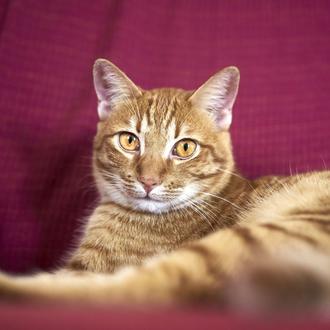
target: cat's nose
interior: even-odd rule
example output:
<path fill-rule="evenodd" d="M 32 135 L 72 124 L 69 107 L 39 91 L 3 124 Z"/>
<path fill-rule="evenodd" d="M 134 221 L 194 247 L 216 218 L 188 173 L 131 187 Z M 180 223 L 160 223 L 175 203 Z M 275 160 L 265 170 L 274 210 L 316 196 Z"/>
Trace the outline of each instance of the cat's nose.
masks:
<path fill-rule="evenodd" d="M 142 184 L 144 189 L 147 193 L 151 192 L 156 186 L 160 185 L 161 181 L 159 177 L 145 176 L 139 176 L 138 179 Z"/>

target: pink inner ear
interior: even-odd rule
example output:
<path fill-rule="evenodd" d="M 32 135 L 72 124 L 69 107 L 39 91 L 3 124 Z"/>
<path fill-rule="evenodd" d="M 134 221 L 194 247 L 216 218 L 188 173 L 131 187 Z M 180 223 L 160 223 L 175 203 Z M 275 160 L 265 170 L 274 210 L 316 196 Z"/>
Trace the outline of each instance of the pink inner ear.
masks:
<path fill-rule="evenodd" d="M 99 65 L 95 67 L 94 72 L 94 84 L 95 90 L 100 101 L 105 101 L 108 99 L 110 86 L 106 79 L 105 80 L 106 70 L 101 66 L 103 65 Z"/>
<path fill-rule="evenodd" d="M 111 108 L 109 104 L 104 101 L 99 101 L 98 104 L 98 114 L 101 121 L 106 119 L 109 116 Z"/>
<path fill-rule="evenodd" d="M 95 89 L 98 99 L 98 113 L 100 120 L 105 120 L 108 116 L 110 112 L 110 103 L 109 96 L 110 88 L 111 88 L 109 83 L 104 77 L 106 74 L 105 69 L 101 66 L 103 65 L 99 65 L 95 67 L 94 72 L 94 85 Z"/>
<path fill-rule="evenodd" d="M 224 129 L 222 130 L 227 130 L 230 128 L 232 120 L 232 110 L 230 109 L 223 109 L 218 112 L 218 113 L 216 121 L 219 128 Z"/>
<path fill-rule="evenodd" d="M 100 118 L 111 110 L 121 102 L 126 99 L 134 97 L 141 94 L 141 90 L 118 68 L 113 64 L 106 60 L 100 59 L 95 62 L 93 71 L 94 77 L 94 85 L 98 98 L 100 102 L 98 107 Z"/>
<path fill-rule="evenodd" d="M 239 81 L 239 70 L 235 67 L 227 67 L 214 75 L 210 79 L 194 92 L 190 99 L 192 103 L 196 105 L 198 108 L 207 110 L 213 115 L 217 123 L 221 128 L 228 129 L 231 123 L 232 115 L 232 108 L 237 94 Z"/>
<path fill-rule="evenodd" d="M 191 100 L 199 109 L 203 109 L 209 112 L 213 117 L 217 125 L 220 129 L 227 130 L 229 129 L 232 121 L 232 109 L 236 96 L 238 90 L 239 74 L 237 69 L 229 67 L 221 71 L 212 77 L 204 84 L 191 96 Z"/>
<path fill-rule="evenodd" d="M 232 109 L 234 102 L 235 102 L 238 90 L 239 78 L 235 75 L 231 75 L 228 84 L 224 87 L 226 91 L 225 96 L 225 101 L 224 108 L 227 109 Z"/>

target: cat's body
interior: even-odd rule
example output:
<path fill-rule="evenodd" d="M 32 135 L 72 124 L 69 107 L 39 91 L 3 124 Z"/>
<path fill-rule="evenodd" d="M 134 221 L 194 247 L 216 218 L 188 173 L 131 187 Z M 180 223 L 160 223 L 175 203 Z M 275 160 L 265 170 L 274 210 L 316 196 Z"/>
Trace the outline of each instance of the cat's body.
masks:
<path fill-rule="evenodd" d="M 254 207 L 261 211 L 258 206 L 262 203 L 267 203 L 265 196 L 279 189 L 288 189 L 303 177 L 297 176 L 285 178 L 273 177 L 266 177 L 251 182 L 234 172 L 226 189 L 220 193 L 215 192 L 213 196 L 208 196 L 203 206 L 199 204 L 199 208 L 188 208 L 180 212 L 176 211 L 168 212 L 161 215 L 157 214 L 146 214 L 139 211 L 128 209 L 112 202 L 105 202 L 96 208 L 87 225 L 86 230 L 79 248 L 74 254 L 68 264 L 69 269 L 78 270 L 86 270 L 96 272 L 113 272 L 127 265 L 139 265 L 147 258 L 174 250 L 179 247 L 203 237 L 212 232 L 240 224 L 246 213 Z M 315 181 L 321 173 L 314 173 Z"/>
<path fill-rule="evenodd" d="M 76 270 L 88 270 L 98 272 L 113 272 L 124 266 L 141 264 L 146 258 L 171 251 L 181 246 L 205 236 L 219 229 L 229 227 L 238 222 L 240 211 L 250 198 L 249 194 L 256 195 L 255 190 L 252 194 L 253 184 L 241 177 L 232 175 L 230 182 L 231 186 L 223 193 L 227 200 L 221 200 L 221 195 L 208 196 L 203 205 L 195 206 L 181 210 L 170 211 L 162 214 L 143 212 L 126 208 L 112 202 L 105 202 L 96 208 L 87 225 L 86 230 L 79 248 L 72 257 L 69 263 L 69 267 Z"/>
<path fill-rule="evenodd" d="M 259 308 L 266 306 L 279 308 L 311 306 L 319 310 L 330 306 L 330 172 L 317 172 L 287 177 L 266 177 L 251 181 L 242 177 L 235 169 L 228 129 L 231 122 L 231 110 L 237 93 L 239 76 L 237 69 L 230 67 L 213 76 L 195 92 L 172 89 L 143 91 L 135 85 L 115 66 L 104 60 L 98 60 L 94 70 L 94 82 L 99 101 L 98 111 L 101 119 L 94 142 L 94 174 L 101 198 L 100 204 L 90 217 L 80 244 L 63 270 L 55 274 L 43 274 L 28 278 L 0 277 L 0 296 L 8 298 L 77 300 L 130 303 L 176 303 L 201 301 L 229 303 Z"/>

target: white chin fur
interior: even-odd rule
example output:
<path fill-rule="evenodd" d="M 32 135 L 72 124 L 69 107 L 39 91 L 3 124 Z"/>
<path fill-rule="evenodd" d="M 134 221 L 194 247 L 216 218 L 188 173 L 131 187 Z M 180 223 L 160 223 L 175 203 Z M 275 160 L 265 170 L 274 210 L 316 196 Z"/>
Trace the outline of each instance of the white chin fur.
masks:
<path fill-rule="evenodd" d="M 160 213 L 168 211 L 171 207 L 171 204 L 167 202 L 156 201 L 151 199 L 134 199 L 131 205 L 135 205 L 132 207 L 135 209 L 152 213 Z"/>
<path fill-rule="evenodd" d="M 150 198 L 149 199 L 141 198 L 135 198 L 127 195 L 118 189 L 114 192 L 112 188 L 108 193 L 105 186 L 103 192 L 102 197 L 102 201 L 105 202 L 110 201 L 122 206 L 141 211 L 158 214 L 170 211 L 170 210 L 179 209 L 186 206 L 189 200 L 195 196 L 197 192 L 197 187 L 194 185 L 189 185 L 184 188 L 182 193 L 177 197 L 170 201 L 161 201 L 161 194 L 157 194 L 157 188 L 149 194 Z"/>

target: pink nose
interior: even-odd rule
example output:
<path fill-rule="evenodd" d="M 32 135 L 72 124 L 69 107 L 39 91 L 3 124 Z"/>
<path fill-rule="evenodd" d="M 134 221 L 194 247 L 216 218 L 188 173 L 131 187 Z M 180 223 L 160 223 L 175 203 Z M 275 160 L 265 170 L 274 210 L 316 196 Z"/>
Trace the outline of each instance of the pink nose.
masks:
<path fill-rule="evenodd" d="M 137 178 L 142 184 L 144 188 L 144 190 L 148 193 L 154 189 L 157 186 L 161 183 L 159 178 L 155 177 L 145 176 L 141 176 Z"/>

